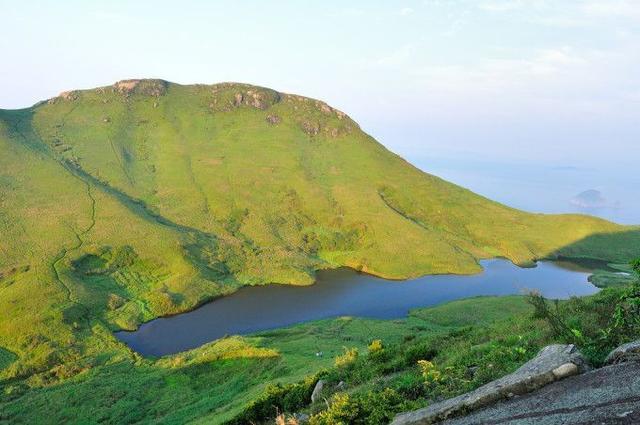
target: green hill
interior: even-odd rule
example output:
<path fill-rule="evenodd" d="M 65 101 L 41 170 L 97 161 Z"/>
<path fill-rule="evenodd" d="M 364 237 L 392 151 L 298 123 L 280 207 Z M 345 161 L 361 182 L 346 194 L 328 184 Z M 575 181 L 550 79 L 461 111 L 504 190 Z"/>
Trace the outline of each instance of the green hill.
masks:
<path fill-rule="evenodd" d="M 636 230 L 587 216 L 531 214 L 509 208 L 418 170 L 365 134 L 351 118 L 320 101 L 242 84 L 195 85 L 185 86 L 158 80 L 131 80 L 96 89 L 69 92 L 25 110 L 0 110 L 0 352 L 4 352 L 0 375 L 8 379 L 50 370 L 49 380 L 75 375 L 105 353 L 126 353 L 109 331 L 133 328 L 151 318 L 185 311 L 211 298 L 232 292 L 243 285 L 268 283 L 311 284 L 316 270 L 344 265 L 396 280 L 431 273 L 478 273 L 478 259 L 501 256 L 525 266 L 537 259 L 562 255 L 625 262 L 639 252 L 640 236 Z"/>

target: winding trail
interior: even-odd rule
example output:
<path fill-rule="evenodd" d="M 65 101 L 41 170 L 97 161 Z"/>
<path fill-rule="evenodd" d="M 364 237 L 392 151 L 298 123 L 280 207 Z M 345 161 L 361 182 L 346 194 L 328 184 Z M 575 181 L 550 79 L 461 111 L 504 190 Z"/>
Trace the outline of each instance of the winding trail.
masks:
<path fill-rule="evenodd" d="M 85 242 L 83 237 L 94 228 L 96 221 L 95 217 L 96 213 L 96 201 L 91 192 L 91 185 L 73 173 L 72 174 L 73 176 L 83 182 L 86 186 L 87 190 L 87 194 L 91 202 L 91 209 L 90 224 L 85 229 L 80 232 L 78 232 L 72 229 L 77 239 L 77 243 L 69 249 L 65 248 L 64 247 L 52 263 L 52 268 L 57 280 L 65 289 L 69 301 L 79 306 L 88 314 L 89 312 L 88 308 L 83 304 L 79 300 L 74 294 L 70 286 L 64 282 L 61 276 L 61 273 L 57 266 L 66 258 L 68 253 L 82 248 Z"/>
<path fill-rule="evenodd" d="M 455 244 L 444 236 L 439 233 L 443 233 L 450 236 L 454 240 L 459 240 L 472 244 L 470 245 L 478 246 L 473 242 L 461 237 L 449 230 L 441 227 L 430 227 L 420 220 L 411 216 L 407 213 L 394 205 L 387 199 L 383 192 L 379 190 L 378 194 L 380 198 L 387 207 L 403 218 L 413 223 L 424 230 L 438 238 L 442 242 L 448 245 L 456 252 L 470 258 L 478 265 L 478 259 L 468 251 Z"/>
<path fill-rule="evenodd" d="M 63 247 L 51 263 L 51 268 L 56 281 L 62 288 L 66 295 L 67 301 L 82 310 L 81 318 L 87 330 L 108 343 L 104 336 L 91 330 L 91 323 L 93 319 L 109 329 L 107 325 L 98 317 L 92 317 L 89 309 L 74 293 L 70 285 L 66 283 L 59 267 L 69 253 L 82 248 L 85 243 L 84 237 L 96 226 L 96 218 L 97 202 L 92 192 L 92 186 L 99 188 L 101 186 L 93 185 L 91 179 L 85 178 L 80 170 L 76 170 L 72 164 L 60 157 L 44 142 L 42 138 L 32 126 L 30 120 L 25 123 L 25 117 L 20 117 L 14 128 L 16 132 L 23 140 L 26 146 L 37 154 L 53 160 L 61 166 L 74 178 L 81 182 L 86 188 L 86 193 L 90 203 L 90 222 L 85 228 L 79 231 L 71 228 L 77 240 L 76 244 L 69 248 Z M 137 355 L 131 350 L 127 348 L 126 352 L 133 363 L 138 361 Z M 63 118 L 62 125 L 64 125 L 64 121 L 75 109 L 75 105 Z M 30 133 L 31 138 L 27 137 L 25 131 Z"/>
<path fill-rule="evenodd" d="M 70 248 L 63 247 L 60 251 L 54 258 L 51 264 L 51 268 L 55 279 L 62 288 L 66 295 L 68 302 L 78 306 L 83 310 L 83 319 L 89 328 L 89 309 L 83 304 L 79 300 L 73 293 L 72 289 L 63 279 L 59 266 L 66 257 L 68 253 L 80 248 L 84 245 L 84 241 L 82 237 L 92 230 L 96 222 L 96 201 L 91 192 L 91 188 L 90 183 L 84 180 L 62 161 L 59 160 L 49 146 L 45 143 L 32 126 L 30 120 L 31 116 L 19 116 L 14 125 L 13 129 L 18 136 L 24 141 L 24 145 L 38 155 L 50 158 L 62 165 L 64 169 L 81 182 L 86 185 L 87 195 L 89 197 L 91 206 L 90 223 L 85 229 L 79 232 L 72 228 L 77 240 L 76 244 Z M 64 119 L 74 111 L 75 106 L 63 116 L 63 126 L 64 124 Z"/>

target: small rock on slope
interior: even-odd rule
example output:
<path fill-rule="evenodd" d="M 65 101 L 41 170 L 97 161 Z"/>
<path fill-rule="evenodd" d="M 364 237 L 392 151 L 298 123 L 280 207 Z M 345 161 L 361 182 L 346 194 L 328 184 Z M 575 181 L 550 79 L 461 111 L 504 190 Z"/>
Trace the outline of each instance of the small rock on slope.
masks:
<path fill-rule="evenodd" d="M 613 350 L 607 357 L 605 361 L 606 364 L 611 364 L 620 363 L 628 361 L 640 361 L 640 339 L 620 346 Z"/>
<path fill-rule="evenodd" d="M 321 379 L 316 383 L 316 384 L 312 393 L 311 397 L 311 401 L 312 403 L 316 402 L 319 398 L 323 390 L 325 381 Z"/>

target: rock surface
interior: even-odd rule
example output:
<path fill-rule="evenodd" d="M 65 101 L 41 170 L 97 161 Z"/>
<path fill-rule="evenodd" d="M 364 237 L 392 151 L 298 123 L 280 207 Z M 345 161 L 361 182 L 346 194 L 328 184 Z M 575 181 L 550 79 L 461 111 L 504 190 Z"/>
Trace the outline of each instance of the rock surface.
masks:
<path fill-rule="evenodd" d="M 632 342 L 625 344 L 613 350 L 607 357 L 605 361 L 606 364 L 611 364 L 620 363 L 628 361 L 640 361 L 640 339 Z"/>
<path fill-rule="evenodd" d="M 298 424 L 308 423 L 310 417 L 308 414 L 302 413 L 294 413 L 293 415 L 293 419 L 298 422 Z"/>
<path fill-rule="evenodd" d="M 316 383 L 316 384 L 312 393 L 311 397 L 311 401 L 312 403 L 316 402 L 319 398 L 321 394 L 324 387 L 325 381 L 321 379 Z"/>
<path fill-rule="evenodd" d="M 574 345 L 551 345 L 542 349 L 535 358 L 526 363 L 515 372 L 485 385 L 473 391 L 448 400 L 433 404 L 425 408 L 397 415 L 391 425 L 427 424 L 434 423 L 462 412 L 478 409 L 500 400 L 530 392 L 560 379 L 590 370 L 587 362 Z"/>
<path fill-rule="evenodd" d="M 552 425 L 561 424 L 566 425 L 589 424 L 640 424 L 640 362 L 628 362 L 605 367 L 553 383 L 532 393 L 504 401 L 461 417 L 448 420 L 441 424 L 448 425 L 505 424 L 510 425 Z"/>

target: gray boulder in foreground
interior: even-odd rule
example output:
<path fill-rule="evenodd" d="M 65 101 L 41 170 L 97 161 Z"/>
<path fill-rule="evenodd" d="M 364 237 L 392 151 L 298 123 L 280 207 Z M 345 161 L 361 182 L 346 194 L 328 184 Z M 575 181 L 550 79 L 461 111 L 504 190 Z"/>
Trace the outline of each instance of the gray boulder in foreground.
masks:
<path fill-rule="evenodd" d="M 612 351 L 607 357 L 605 361 L 606 364 L 613 364 L 625 362 L 630 361 L 640 361 L 640 339 L 620 346 Z"/>
<path fill-rule="evenodd" d="M 324 383 L 326 382 L 322 379 L 318 380 L 312 392 L 311 399 L 312 404 L 318 400 L 319 400 L 321 394 L 324 388 Z"/>
<path fill-rule="evenodd" d="M 570 377 L 553 383 L 526 395 L 504 400 L 471 413 L 444 421 L 442 425 L 610 425 L 640 425 L 640 362 L 631 361 L 608 366 Z"/>
<path fill-rule="evenodd" d="M 393 420 L 392 425 L 429 424 L 445 419 L 458 413 L 471 411 L 488 405 L 500 400 L 528 393 L 555 381 L 584 372 L 590 369 L 586 360 L 574 345 L 551 345 L 542 349 L 537 356 L 511 374 L 487 384 L 473 391 L 454 398 L 433 404 L 425 408 L 400 414 Z"/>

